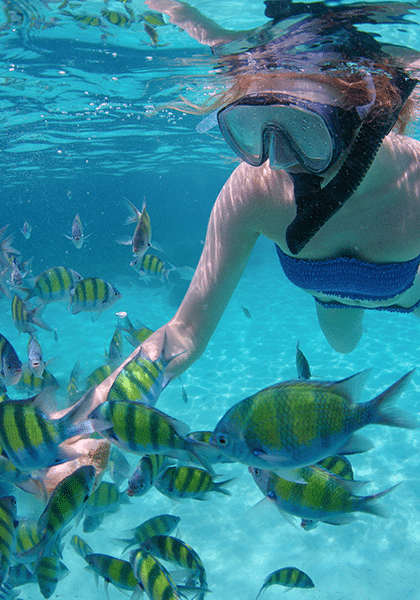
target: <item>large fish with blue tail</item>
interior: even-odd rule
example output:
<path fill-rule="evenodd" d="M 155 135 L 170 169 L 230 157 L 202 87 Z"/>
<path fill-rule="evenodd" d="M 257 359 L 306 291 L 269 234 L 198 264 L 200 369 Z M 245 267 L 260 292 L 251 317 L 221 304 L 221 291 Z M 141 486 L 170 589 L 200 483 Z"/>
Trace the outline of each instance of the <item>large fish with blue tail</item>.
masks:
<path fill-rule="evenodd" d="M 370 401 L 362 403 L 354 402 L 360 396 L 370 371 L 367 370 L 337 382 L 318 382 L 307 380 L 292 380 L 273 385 L 234 405 L 218 423 L 210 439 L 210 443 L 228 457 L 250 466 L 276 471 L 283 477 L 296 480 L 291 470 L 310 465 L 334 454 L 348 454 L 362 452 L 373 446 L 364 439 L 354 433 L 370 423 L 411 429 L 419 426 L 416 419 L 397 410 L 394 406 L 394 402 L 406 388 L 411 380 L 414 370 L 407 373 L 386 390 Z"/>
<path fill-rule="evenodd" d="M 394 489 L 395 486 L 373 495 L 367 496 L 354 495 L 366 482 L 347 480 L 334 475 L 326 470 L 318 467 L 306 467 L 298 469 L 299 474 L 305 482 L 304 484 L 285 480 L 273 472 L 252 467 L 248 467 L 249 471 L 263 494 L 282 512 L 296 516 L 306 520 L 319 521 L 334 525 L 344 525 L 355 520 L 354 512 L 363 512 L 383 517 L 387 516 L 383 509 L 377 505 L 377 500 Z"/>
<path fill-rule="evenodd" d="M 0 334 L 0 379 L 4 382 L 6 386 L 17 384 L 22 374 L 22 364 L 12 344 L 8 341 L 6 337 Z"/>
<path fill-rule="evenodd" d="M 43 272 L 35 278 L 31 286 L 23 287 L 22 290 L 26 292 L 26 296 L 25 300 L 29 300 L 34 306 L 61 301 L 68 300 L 70 296 L 70 292 L 78 282 L 82 280 L 82 276 L 74 270 L 66 267 L 59 266 L 50 268 Z"/>
<path fill-rule="evenodd" d="M 102 279 L 93 277 L 84 279 L 77 283 L 70 293 L 71 298 L 68 308 L 73 315 L 83 311 L 88 312 L 95 312 L 100 313 L 109 308 L 121 298 L 121 294 L 113 285 Z"/>
<path fill-rule="evenodd" d="M 92 433 L 93 429 L 90 422 L 86 421 L 78 422 L 80 405 L 74 405 L 70 411 L 59 419 L 51 419 L 48 415 L 50 409 L 51 397 L 49 390 L 41 392 L 35 399 L 27 400 L 8 400 L 0 403 L 0 444 L 8 459 L 12 462 L 14 466 L 23 471 L 32 471 L 53 466 L 79 457 L 69 449 L 60 448 L 60 444 L 66 440 L 75 436 Z"/>

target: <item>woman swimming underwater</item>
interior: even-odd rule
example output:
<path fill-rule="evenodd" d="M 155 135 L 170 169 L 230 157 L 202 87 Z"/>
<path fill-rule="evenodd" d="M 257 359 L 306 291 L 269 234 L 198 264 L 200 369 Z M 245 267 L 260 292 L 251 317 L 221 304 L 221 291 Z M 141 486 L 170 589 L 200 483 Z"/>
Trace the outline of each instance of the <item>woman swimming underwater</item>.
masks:
<path fill-rule="evenodd" d="M 361 337 L 364 309 L 372 309 L 408 312 L 420 317 L 420 142 L 401 134 L 414 111 L 413 90 L 417 82 L 377 47 L 368 49 L 371 55 L 359 69 L 326 69 L 305 73 L 273 68 L 277 39 L 259 53 L 247 51 L 241 68 L 236 68 L 242 57 L 224 58 L 234 84 L 216 99 L 211 109 L 226 141 L 242 160 L 223 187 L 212 210 L 202 255 L 190 286 L 175 316 L 143 343 L 142 348 L 153 360 L 159 355 L 164 342 L 172 355 L 181 352 L 168 367 L 168 374 L 178 376 L 202 354 L 220 319 L 239 280 L 258 237 L 264 235 L 275 243 L 280 262 L 288 279 L 314 297 L 319 323 L 330 345 L 339 352 L 348 353 L 356 347 Z M 195 23 L 192 28 L 187 4 L 168 0 L 147 0 L 148 7 L 171 14 L 171 20 L 207 44 L 213 34 L 218 44 L 238 37 L 223 33 L 204 19 L 199 28 L 196 8 L 192 9 Z M 182 5 L 183 20 L 176 21 L 173 16 L 178 5 Z"/>

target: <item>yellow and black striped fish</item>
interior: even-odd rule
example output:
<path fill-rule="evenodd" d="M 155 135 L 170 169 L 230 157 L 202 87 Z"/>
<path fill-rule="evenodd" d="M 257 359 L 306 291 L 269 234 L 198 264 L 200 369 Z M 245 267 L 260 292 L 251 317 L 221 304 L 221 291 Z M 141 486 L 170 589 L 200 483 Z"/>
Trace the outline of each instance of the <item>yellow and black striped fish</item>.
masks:
<path fill-rule="evenodd" d="M 155 557 L 174 564 L 192 572 L 188 578 L 189 584 L 192 584 L 195 577 L 201 589 L 208 592 L 206 574 L 203 563 L 195 550 L 183 541 L 177 538 L 167 535 L 157 535 L 146 540 L 139 546 L 151 554 Z"/>
<path fill-rule="evenodd" d="M 125 493 L 119 490 L 116 484 L 111 482 L 102 481 L 96 489 L 90 495 L 84 507 L 84 511 L 83 512 L 85 516 L 92 516 L 107 513 L 116 513 L 120 508 L 121 504 L 128 504 L 130 502 Z"/>
<path fill-rule="evenodd" d="M 129 28 L 132 24 L 134 22 L 132 18 L 127 15 L 117 11 L 106 9 L 102 9 L 100 14 L 112 24 L 116 25 L 122 28 Z"/>
<path fill-rule="evenodd" d="M 125 336 L 129 343 L 135 347 L 137 347 L 154 332 L 139 321 L 136 322 L 136 327 L 134 327 L 126 313 L 120 313 L 124 316 L 121 316 L 119 321 L 117 327 L 128 333 L 130 335 Z"/>
<path fill-rule="evenodd" d="M 42 320 L 40 313 L 43 307 L 41 306 L 33 308 L 26 304 L 16 293 L 13 297 L 11 306 L 12 318 L 16 327 L 19 332 L 29 333 L 33 333 L 37 331 L 35 326 L 40 327 L 48 331 L 52 331 L 52 328 Z"/>
<path fill-rule="evenodd" d="M 55 591 L 58 583 L 60 581 L 69 574 L 69 570 L 60 559 L 58 556 L 44 556 L 39 565 L 36 572 L 38 584 L 41 592 L 44 598 L 50 598 Z"/>
<path fill-rule="evenodd" d="M 127 561 L 104 554 L 94 554 L 86 555 L 85 559 L 88 565 L 92 568 L 95 573 L 104 578 L 105 582 L 105 590 L 107 595 L 107 588 L 110 583 L 121 590 L 133 591 L 138 590 L 138 594 L 134 597 L 139 597 L 140 593 L 142 589 L 138 581 L 133 572 L 131 564 Z"/>
<path fill-rule="evenodd" d="M 192 439 L 188 439 L 184 436 L 189 432 L 187 425 L 150 406 L 140 403 L 123 400 L 118 401 L 106 401 L 94 409 L 89 415 L 89 421 L 93 428 L 97 428 L 99 433 L 124 450 L 137 454 L 162 454 L 187 461 L 196 460 L 212 472 L 212 466 L 205 464 L 205 458 L 201 456 L 202 444 Z M 103 430 L 104 423 L 110 423 L 109 429 Z"/>
<path fill-rule="evenodd" d="M 72 314 L 76 314 L 82 311 L 93 312 L 101 312 L 109 308 L 122 297 L 120 293 L 111 283 L 99 278 L 91 277 L 82 280 L 77 283 L 70 293 L 71 297 L 69 305 Z"/>
<path fill-rule="evenodd" d="M 290 588 L 313 588 L 314 586 L 313 582 L 307 574 L 295 567 L 285 567 L 271 573 L 265 580 L 255 600 L 257 600 L 262 592 L 269 587 L 273 585 L 281 585 Z"/>
<path fill-rule="evenodd" d="M 16 532 L 18 523 L 17 518 L 16 498 L 13 496 L 3 496 L 0 500 L 0 586 L 7 579 L 12 558 L 15 550 L 16 542 Z"/>
<path fill-rule="evenodd" d="M 124 554 L 130 547 L 140 544 L 147 539 L 156 535 L 163 534 L 171 534 L 177 527 L 180 521 L 180 517 L 173 515 L 165 514 L 161 514 L 147 520 L 143 523 L 130 531 L 132 537 L 127 539 L 119 539 L 115 541 L 124 542 L 126 545 L 123 551 Z"/>
<path fill-rule="evenodd" d="M 15 386 L 15 389 L 23 391 L 27 393 L 37 393 L 46 388 L 56 389 L 59 388 L 59 383 L 55 377 L 45 367 L 41 377 L 36 375 L 30 370 L 28 363 L 23 363 L 21 376 L 18 382 Z"/>
<path fill-rule="evenodd" d="M 161 472 L 163 468 L 167 465 L 168 461 L 167 457 L 163 455 L 155 454 L 153 455 L 147 455 L 141 458 L 128 482 L 128 487 L 126 492 L 129 497 L 134 496 L 138 497 L 142 496 L 148 492 Z"/>
<path fill-rule="evenodd" d="M 232 495 L 224 486 L 233 480 L 232 478 L 218 483 L 214 481 L 213 477 L 210 473 L 203 469 L 191 466 L 182 466 L 180 467 L 170 467 L 161 475 L 157 479 L 154 485 L 159 492 L 171 498 L 178 499 L 189 499 L 204 500 L 208 498 L 209 493 L 216 492 L 226 495 Z"/>
<path fill-rule="evenodd" d="M 77 535 L 73 535 L 70 542 L 73 547 L 76 551 L 82 558 L 86 558 L 87 555 L 92 554 L 94 553 L 93 549 L 81 538 Z"/>
<path fill-rule="evenodd" d="M 29 288 L 22 288 L 27 294 L 26 300 L 30 300 L 35 305 L 62 301 L 70 298 L 70 292 L 78 282 L 82 280 L 82 276 L 74 270 L 66 267 L 59 266 L 53 267 L 45 271 L 36 277 L 33 286 Z"/>
<path fill-rule="evenodd" d="M 130 562 L 135 576 L 151 600 L 179 600 L 180 596 L 177 586 L 164 566 L 155 558 L 149 553 L 141 549 L 137 549 L 132 552 L 130 556 Z"/>

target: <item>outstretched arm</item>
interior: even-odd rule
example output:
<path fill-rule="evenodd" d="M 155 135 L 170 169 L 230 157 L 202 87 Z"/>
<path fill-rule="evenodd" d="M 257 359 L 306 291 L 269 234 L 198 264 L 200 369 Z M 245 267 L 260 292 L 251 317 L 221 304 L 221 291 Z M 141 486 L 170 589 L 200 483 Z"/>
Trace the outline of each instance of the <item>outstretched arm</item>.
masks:
<path fill-rule="evenodd" d="M 250 32 L 252 30 L 234 31 L 225 29 L 211 19 L 202 14 L 199 10 L 185 2 L 181 2 L 176 0 L 145 0 L 145 4 L 151 9 L 165 14 L 170 17 L 170 22 L 182 28 L 194 39 L 200 43 L 211 46 L 228 43 L 237 39 Z"/>
<path fill-rule="evenodd" d="M 171 321 L 159 329 L 142 344 L 142 349 L 153 361 L 159 356 L 164 344 L 166 357 L 178 355 L 167 368 L 167 374 L 177 377 L 191 365 L 204 351 L 235 289 L 261 230 L 258 203 L 253 192 L 252 177 L 246 176 L 246 171 L 242 164 L 235 171 L 224 186 L 213 208 L 208 227 L 204 248 L 194 276 L 179 309 Z"/>

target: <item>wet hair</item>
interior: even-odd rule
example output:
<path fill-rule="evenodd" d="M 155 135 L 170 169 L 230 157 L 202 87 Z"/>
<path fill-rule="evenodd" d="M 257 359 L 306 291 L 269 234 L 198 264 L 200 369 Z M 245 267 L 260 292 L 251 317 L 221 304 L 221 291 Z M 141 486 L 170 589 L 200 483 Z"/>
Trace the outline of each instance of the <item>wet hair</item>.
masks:
<path fill-rule="evenodd" d="M 252 72 L 233 78 L 233 82 L 227 89 L 213 95 L 200 105 L 194 103 L 181 96 L 182 103 L 171 105 L 172 108 L 191 114 L 202 115 L 208 114 L 240 99 L 248 94 L 250 90 L 260 88 L 262 92 L 272 81 L 279 85 L 279 80 L 282 76 L 289 81 L 294 79 L 298 88 L 299 82 L 308 81 L 329 87 L 340 94 L 340 106 L 346 109 L 368 105 L 372 99 L 372 82 L 374 87 L 375 99 L 374 105 L 366 118 L 367 121 L 373 121 L 384 114 L 392 112 L 401 105 L 401 98 L 400 91 L 394 80 L 395 69 L 376 65 L 371 77 L 367 77 L 366 71 L 348 73 L 341 71 L 308 74 L 280 72 L 273 70 Z M 394 128 L 398 133 L 404 133 L 408 125 L 417 115 L 418 111 L 416 97 L 414 96 L 408 99 L 401 110 Z"/>

